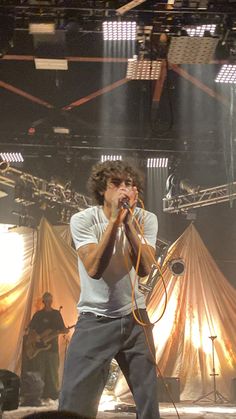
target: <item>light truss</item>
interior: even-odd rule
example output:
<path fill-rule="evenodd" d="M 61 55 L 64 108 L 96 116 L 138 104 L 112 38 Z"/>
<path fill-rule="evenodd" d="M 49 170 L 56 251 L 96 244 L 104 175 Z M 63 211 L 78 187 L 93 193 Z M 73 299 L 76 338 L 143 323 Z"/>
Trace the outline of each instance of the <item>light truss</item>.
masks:
<path fill-rule="evenodd" d="M 17 189 L 17 196 L 15 196 L 15 200 L 25 206 L 33 205 L 38 203 L 41 205 L 43 202 L 48 207 L 53 208 L 56 206 L 60 206 L 69 209 L 74 212 L 82 210 L 91 206 L 91 199 L 84 195 L 74 191 L 57 183 L 51 182 L 13 168 L 9 166 L 7 169 L 2 170 L 0 169 L 0 184 L 4 185 L 8 187 Z M 23 190 L 22 194 L 20 193 L 19 189 Z M 27 192 L 28 193 L 24 193 L 24 187 Z"/>
<path fill-rule="evenodd" d="M 210 188 L 204 189 L 200 189 L 199 192 L 182 195 L 175 196 L 171 198 L 163 198 L 163 211 L 167 213 L 186 213 L 190 210 L 196 208 L 207 206 L 230 201 L 236 199 L 236 181 L 231 184 L 226 184 Z"/>
<path fill-rule="evenodd" d="M 89 22 L 89 32 L 91 28 L 90 22 L 94 23 L 93 31 L 102 30 L 100 23 L 105 20 L 119 16 L 125 15 L 129 17 L 136 15 L 138 18 L 139 24 L 146 25 L 153 21 L 153 18 L 163 21 L 163 17 L 166 17 L 168 28 L 171 24 L 170 13 L 171 9 L 171 16 L 178 16 L 183 26 L 187 24 L 195 24 L 194 14 L 198 17 L 204 16 L 211 17 L 210 23 L 220 20 L 223 24 L 227 19 L 234 22 L 235 18 L 235 6 L 232 1 L 224 2 L 213 1 L 211 2 L 204 1 L 188 2 L 168 0 L 165 5 L 157 2 L 157 7 L 151 7 L 143 0 L 136 0 L 128 1 L 118 0 L 115 2 L 112 0 L 101 1 L 103 0 L 77 0 L 73 2 L 69 2 L 66 0 L 58 2 L 54 1 L 30 0 L 12 0 L 9 2 L 1 2 L 1 11 L 10 16 L 14 16 L 15 22 L 15 29 L 28 30 L 29 23 L 44 19 L 53 21 L 57 27 L 63 28 L 62 22 L 67 22 L 73 15 L 73 20 L 80 22 L 80 31 L 81 29 L 81 21 L 83 21 L 82 26 L 86 32 Z M 198 24 L 204 24 L 204 20 L 199 19 Z M 196 2 L 196 6 L 192 5 Z M 232 19 L 228 18 L 232 15 Z"/>

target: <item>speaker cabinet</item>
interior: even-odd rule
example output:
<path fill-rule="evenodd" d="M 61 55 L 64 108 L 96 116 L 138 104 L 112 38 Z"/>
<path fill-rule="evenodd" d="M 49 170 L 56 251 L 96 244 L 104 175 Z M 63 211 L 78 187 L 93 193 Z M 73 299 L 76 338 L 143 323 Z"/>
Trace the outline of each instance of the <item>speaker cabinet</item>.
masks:
<path fill-rule="evenodd" d="M 158 377 L 158 398 L 159 402 L 163 402 L 170 403 L 173 401 L 175 402 L 179 402 L 180 400 L 180 379 L 177 377 L 162 377 L 164 378 Z"/>
<path fill-rule="evenodd" d="M 2 389 L 1 394 L 1 406 L 0 406 L 2 411 L 10 410 L 14 410 L 18 408 L 19 404 L 19 398 L 20 380 L 18 376 L 14 373 L 8 370 L 0 369 L 0 380 Z"/>
<path fill-rule="evenodd" d="M 231 384 L 231 402 L 235 403 L 236 401 L 236 378 L 233 378 Z"/>

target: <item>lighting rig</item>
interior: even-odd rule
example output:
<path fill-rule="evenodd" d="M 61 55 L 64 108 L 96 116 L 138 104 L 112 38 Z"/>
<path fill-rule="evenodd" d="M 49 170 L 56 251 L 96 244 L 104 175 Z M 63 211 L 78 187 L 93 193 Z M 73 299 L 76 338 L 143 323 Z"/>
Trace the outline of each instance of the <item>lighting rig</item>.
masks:
<path fill-rule="evenodd" d="M 19 203 L 24 207 L 36 206 L 41 209 L 44 210 L 48 208 L 55 208 L 60 215 L 60 222 L 64 223 L 68 223 L 72 214 L 76 212 L 91 206 L 91 199 L 84 195 L 70 189 L 68 185 L 64 186 L 54 181 L 48 181 L 24 172 L 12 167 L 7 163 L 1 160 L 0 165 L 0 184 L 14 189 L 14 198 L 15 202 Z"/>
<path fill-rule="evenodd" d="M 11 26 L 16 30 L 27 30 L 42 33 L 42 28 L 48 32 L 52 33 L 59 29 L 69 31 L 72 26 L 79 31 L 86 32 L 103 32 L 103 21 L 117 21 L 121 25 L 124 21 L 130 20 L 142 26 L 153 25 L 155 33 L 162 33 L 166 31 L 170 33 L 182 28 L 187 25 L 194 26 L 213 24 L 227 26 L 227 30 L 233 30 L 235 21 L 236 9 L 235 11 L 236 0 L 201 0 L 197 1 L 187 0 L 182 1 L 174 0 L 160 1 L 152 0 L 135 0 L 128 2 L 124 0 L 108 0 L 105 2 L 101 0 L 78 0 L 71 2 L 61 0 L 57 1 L 27 0 L 12 0 L 9 2 L 1 2 L 0 11 L 0 15 L 10 17 L 13 22 Z"/>
<path fill-rule="evenodd" d="M 197 188 L 190 193 L 182 194 L 166 197 L 163 200 L 163 211 L 167 213 L 186 213 L 192 209 L 224 202 L 229 202 L 232 200 L 236 199 L 236 181 L 230 184 L 226 184 L 209 188 L 203 189 L 199 189 Z"/>

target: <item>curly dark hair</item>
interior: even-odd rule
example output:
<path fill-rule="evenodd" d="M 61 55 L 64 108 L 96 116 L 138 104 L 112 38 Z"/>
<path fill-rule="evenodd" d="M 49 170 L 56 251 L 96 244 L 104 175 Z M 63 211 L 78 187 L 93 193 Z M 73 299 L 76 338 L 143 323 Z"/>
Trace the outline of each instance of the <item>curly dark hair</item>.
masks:
<path fill-rule="evenodd" d="M 139 194 L 142 195 L 143 191 L 143 176 L 141 172 L 136 168 L 127 162 L 118 160 L 113 161 L 107 161 L 97 164 L 93 166 L 91 172 L 88 182 L 87 186 L 90 193 L 97 204 L 103 205 L 104 201 L 104 195 L 101 193 L 105 192 L 107 185 L 107 181 L 111 178 L 117 176 L 121 177 L 122 179 L 126 179 L 127 177 L 131 177 L 133 181 L 133 185 L 137 187 Z"/>

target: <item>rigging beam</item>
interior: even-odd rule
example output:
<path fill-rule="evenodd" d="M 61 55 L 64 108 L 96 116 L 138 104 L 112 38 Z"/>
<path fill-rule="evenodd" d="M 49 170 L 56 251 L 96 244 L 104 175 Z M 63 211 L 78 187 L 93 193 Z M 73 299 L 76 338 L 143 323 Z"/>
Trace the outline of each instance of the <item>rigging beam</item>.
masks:
<path fill-rule="evenodd" d="M 0 184 L 15 189 L 15 201 L 25 206 L 33 205 L 39 203 L 45 203 L 49 207 L 54 208 L 55 205 L 62 206 L 75 212 L 82 210 L 91 206 L 91 199 L 87 196 L 71 190 L 66 185 L 65 187 L 58 183 L 53 181 L 49 182 L 48 181 L 8 166 L 5 170 L 1 170 L 1 163 L 0 165 Z"/>
<path fill-rule="evenodd" d="M 201 189 L 197 192 L 175 196 L 168 198 L 167 197 L 163 198 L 163 211 L 167 213 L 186 213 L 190 210 L 196 208 L 202 207 L 230 201 L 236 199 L 236 182 L 231 183 L 218 186 L 205 189 Z"/>

